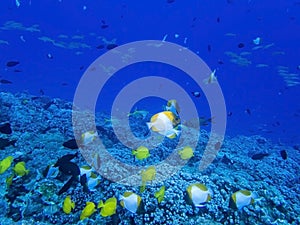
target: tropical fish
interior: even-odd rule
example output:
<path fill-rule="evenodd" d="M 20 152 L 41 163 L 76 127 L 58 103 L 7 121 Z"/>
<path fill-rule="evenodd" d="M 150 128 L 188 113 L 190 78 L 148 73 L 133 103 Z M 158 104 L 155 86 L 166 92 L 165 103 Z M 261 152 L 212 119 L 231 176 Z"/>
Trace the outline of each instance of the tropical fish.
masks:
<path fill-rule="evenodd" d="M 6 185 L 8 189 L 9 187 L 12 183 L 13 179 L 15 175 L 16 174 L 12 173 L 11 176 L 7 177 L 6 180 Z"/>
<path fill-rule="evenodd" d="M 253 39 L 253 43 L 256 45 L 259 45 L 261 42 L 261 38 L 259 37 L 255 37 L 257 38 Z"/>
<path fill-rule="evenodd" d="M 217 81 L 217 77 L 215 76 L 216 70 L 212 71 L 209 77 L 203 80 L 203 82 L 206 84 L 210 84 L 218 82 Z"/>
<path fill-rule="evenodd" d="M 60 172 L 64 173 L 63 174 L 71 176 L 71 177 L 64 185 L 59 191 L 59 195 L 67 191 L 71 186 L 74 181 L 78 180 L 78 176 L 80 175 L 80 169 L 75 163 L 70 161 L 71 160 L 79 155 L 76 153 L 74 154 L 69 154 L 65 155 L 59 159 L 57 161 L 54 165 L 54 167 L 58 167 Z"/>
<path fill-rule="evenodd" d="M 211 192 L 204 184 L 196 183 L 188 186 L 188 187 L 186 190 L 188 195 L 189 201 L 191 201 L 195 207 L 201 207 L 205 206 L 205 203 L 211 200 Z"/>
<path fill-rule="evenodd" d="M 140 196 L 132 192 L 126 192 L 122 195 L 124 196 L 120 196 L 120 203 L 123 208 L 125 208 L 132 213 L 138 213 L 143 207 L 142 200 Z"/>
<path fill-rule="evenodd" d="M 257 194 L 252 192 L 248 190 L 240 190 L 232 194 L 230 201 L 230 205 L 231 207 L 239 210 L 246 206 L 247 206 L 254 203 L 258 196 L 257 195 Z"/>
<path fill-rule="evenodd" d="M 107 199 L 104 204 L 102 200 L 101 200 L 98 205 L 97 208 L 101 208 L 100 215 L 101 213 L 101 216 L 105 217 L 110 216 L 116 213 L 117 201 L 118 200 L 114 197 Z"/>
<path fill-rule="evenodd" d="M 0 82 L 2 84 L 12 84 L 12 81 L 4 79 L 1 79 Z"/>
<path fill-rule="evenodd" d="M 80 178 L 81 184 L 87 188 L 91 191 L 94 191 L 96 187 L 100 184 L 101 178 L 95 174 L 93 168 L 89 166 L 83 166 L 81 167 L 80 168 Z"/>
<path fill-rule="evenodd" d="M 178 117 L 180 112 L 180 108 L 178 102 L 176 100 L 172 99 L 171 101 L 170 99 L 167 103 L 167 106 L 165 108 L 166 111 L 170 111 L 170 112 L 174 113 L 174 115 Z"/>
<path fill-rule="evenodd" d="M 7 67 L 13 67 L 21 63 L 18 61 L 8 61 L 6 64 Z"/>
<path fill-rule="evenodd" d="M 75 204 L 71 199 L 70 195 L 68 195 L 64 200 L 62 208 L 63 210 L 66 214 L 70 214 L 73 209 L 75 208 Z"/>
<path fill-rule="evenodd" d="M 189 159 L 194 156 L 194 153 L 192 148 L 188 146 L 185 147 L 180 151 L 177 153 L 180 155 L 181 159 L 185 160 Z"/>
<path fill-rule="evenodd" d="M 95 140 L 98 135 L 97 132 L 92 131 L 88 131 L 84 133 L 81 136 L 81 142 L 83 145 L 87 145 L 91 143 Z"/>
<path fill-rule="evenodd" d="M 142 146 L 138 147 L 136 150 L 132 150 L 132 155 L 134 155 L 138 160 L 142 160 L 148 158 L 150 155 L 149 150 L 148 148 L 144 146 Z"/>
<path fill-rule="evenodd" d="M 157 192 L 156 191 L 154 195 L 155 197 L 156 199 L 157 197 L 158 203 L 161 203 L 163 201 L 165 193 L 165 186 L 162 186 Z"/>
<path fill-rule="evenodd" d="M 156 170 L 154 166 L 152 166 L 148 167 L 146 170 L 142 170 L 141 174 L 142 178 L 142 183 L 146 183 L 146 182 L 154 180 L 156 176 Z"/>
<path fill-rule="evenodd" d="M 265 157 L 271 155 L 268 153 L 258 153 L 253 155 L 250 157 L 254 160 L 260 160 L 264 158 Z"/>
<path fill-rule="evenodd" d="M 180 131 L 175 129 L 175 128 L 180 122 L 179 118 L 176 117 L 173 112 L 167 111 L 163 111 L 152 116 L 151 119 L 149 123 L 147 123 L 148 128 L 155 132 L 157 132 L 162 135 L 172 139 L 173 138 L 174 138 L 180 134 Z"/>
<path fill-rule="evenodd" d="M 2 174 L 10 167 L 13 160 L 13 157 L 11 156 L 9 156 L 7 157 L 1 161 L 0 162 L 0 174 Z"/>
<path fill-rule="evenodd" d="M 282 159 L 286 160 L 288 157 L 286 150 L 282 150 L 281 149 L 280 154 L 282 158 Z"/>
<path fill-rule="evenodd" d="M 14 166 L 13 170 L 16 175 L 21 176 L 27 175 L 29 172 L 29 171 L 30 170 L 26 169 L 25 162 L 19 162 Z"/>
<path fill-rule="evenodd" d="M 194 97 L 199 98 L 201 95 L 202 94 L 198 91 L 194 91 L 192 92 L 191 92 Z"/>
<path fill-rule="evenodd" d="M 75 139 L 71 139 L 63 143 L 63 146 L 70 149 L 78 149 L 79 148 Z"/>
<path fill-rule="evenodd" d="M 96 205 L 92 202 L 86 202 L 86 206 L 85 207 L 82 211 L 80 216 L 80 220 L 84 220 L 84 219 L 89 217 L 96 211 L 95 206 Z"/>

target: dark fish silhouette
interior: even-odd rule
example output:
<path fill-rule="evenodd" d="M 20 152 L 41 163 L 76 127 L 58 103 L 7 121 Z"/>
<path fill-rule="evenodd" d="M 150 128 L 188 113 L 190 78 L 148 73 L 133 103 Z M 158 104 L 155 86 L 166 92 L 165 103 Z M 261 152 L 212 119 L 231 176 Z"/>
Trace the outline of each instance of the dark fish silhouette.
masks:
<path fill-rule="evenodd" d="M 6 66 L 9 67 L 13 67 L 21 63 L 18 61 L 10 61 L 6 63 Z"/>
<path fill-rule="evenodd" d="M 269 156 L 269 154 L 267 153 L 258 153 L 251 156 L 253 157 L 250 157 L 254 160 L 260 160 L 267 156 Z"/>
<path fill-rule="evenodd" d="M 251 115 L 251 110 L 247 108 L 245 111 L 245 113 L 248 113 L 246 114 Z"/>
<path fill-rule="evenodd" d="M 109 44 L 106 46 L 107 50 L 110 50 L 117 47 L 119 45 L 115 44 Z"/>
<path fill-rule="evenodd" d="M 12 84 L 12 82 L 8 80 L 4 79 L 2 79 L 1 78 L 0 83 L 5 84 Z"/>
<path fill-rule="evenodd" d="M 67 162 L 69 162 L 73 159 L 78 156 L 78 153 L 74 153 L 76 154 L 68 154 L 64 156 L 63 156 L 59 159 L 58 160 L 54 166 L 55 167 L 61 166 L 62 165 Z"/>
<path fill-rule="evenodd" d="M 83 187 L 83 191 L 85 192 L 89 192 L 88 186 L 87 183 L 87 179 L 86 174 L 82 174 L 84 175 L 80 176 L 80 183 Z"/>
<path fill-rule="evenodd" d="M 78 149 L 78 147 L 77 143 L 75 139 L 71 139 L 63 143 L 63 146 L 70 149 Z"/>
<path fill-rule="evenodd" d="M 246 46 L 245 45 L 244 43 L 239 43 L 238 46 L 238 48 L 242 48 Z"/>
<path fill-rule="evenodd" d="M 0 150 L 3 150 L 7 147 L 11 145 L 14 145 L 16 142 L 16 140 L 11 140 L 3 138 L 0 138 Z"/>
<path fill-rule="evenodd" d="M 208 52 L 211 52 L 211 45 L 208 45 L 207 48 Z"/>
<path fill-rule="evenodd" d="M 70 161 L 71 160 L 79 155 L 76 153 L 74 154 L 68 154 L 58 159 L 54 166 L 59 168 L 59 171 L 66 175 L 71 176 L 71 177 L 58 192 L 59 195 L 67 191 L 71 186 L 77 179 L 77 176 L 80 175 L 80 168 L 75 163 Z"/>
<path fill-rule="evenodd" d="M 103 24 L 102 26 L 101 24 L 101 29 L 105 29 L 109 27 L 107 24 Z"/>
<path fill-rule="evenodd" d="M 75 177 L 71 177 L 67 182 L 68 183 L 65 183 L 63 187 L 59 190 L 58 195 L 59 195 L 67 191 L 71 186 L 74 180 L 75 182 L 76 178 Z"/>
<path fill-rule="evenodd" d="M 53 59 L 53 55 L 50 53 L 48 53 L 47 56 L 48 59 Z"/>
<path fill-rule="evenodd" d="M 1 124 L 0 127 L 0 132 L 4 134 L 11 134 L 12 132 L 12 131 L 10 123 L 3 123 L 5 124 Z"/>
<path fill-rule="evenodd" d="M 199 98 L 201 96 L 200 92 L 196 91 L 195 92 L 191 92 L 193 96 Z"/>
<path fill-rule="evenodd" d="M 282 159 L 286 160 L 288 157 L 286 150 L 282 150 L 281 149 L 280 154 L 282 158 Z"/>

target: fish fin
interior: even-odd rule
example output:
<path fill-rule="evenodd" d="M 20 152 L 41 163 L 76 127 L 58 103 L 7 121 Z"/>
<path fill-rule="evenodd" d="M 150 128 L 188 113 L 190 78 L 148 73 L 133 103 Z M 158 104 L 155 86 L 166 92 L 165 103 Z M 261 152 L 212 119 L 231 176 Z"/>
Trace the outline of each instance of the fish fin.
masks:
<path fill-rule="evenodd" d="M 101 199 L 100 202 L 99 202 L 97 207 L 98 209 L 103 207 L 104 205 L 103 201 Z"/>
<path fill-rule="evenodd" d="M 149 122 L 147 123 L 148 129 L 151 129 L 153 125 L 153 123 Z"/>

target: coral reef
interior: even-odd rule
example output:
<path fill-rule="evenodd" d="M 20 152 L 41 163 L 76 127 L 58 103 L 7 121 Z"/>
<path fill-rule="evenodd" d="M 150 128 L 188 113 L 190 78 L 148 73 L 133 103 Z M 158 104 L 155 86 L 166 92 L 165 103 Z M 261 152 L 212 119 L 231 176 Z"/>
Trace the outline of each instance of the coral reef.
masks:
<path fill-rule="evenodd" d="M 1 210 L 0 217 L 1 225 L 18 223 L 27 224 L 142 224 L 249 224 L 300 224 L 300 196 L 299 163 L 300 159 L 299 148 L 288 146 L 277 145 L 260 136 L 247 136 L 226 137 L 216 158 L 206 170 L 200 171 L 198 167 L 210 134 L 206 130 L 201 130 L 199 140 L 194 152 L 194 156 L 181 168 L 175 162 L 167 166 L 162 163 L 160 172 L 156 173 L 156 183 L 147 183 L 144 193 L 140 193 L 138 185 L 131 187 L 112 182 L 108 179 L 102 178 L 99 185 L 93 191 L 85 192 L 79 182 L 74 182 L 66 192 L 58 195 L 59 191 L 66 181 L 65 176 L 51 177 L 44 177 L 43 172 L 48 166 L 55 164 L 63 155 L 78 153 L 79 149 L 69 149 L 64 147 L 63 143 L 73 138 L 72 119 L 72 104 L 59 99 L 32 96 L 25 93 L 14 94 L 1 92 L 0 97 L 1 123 L 10 123 L 13 133 L 9 134 L 0 133 L 0 138 L 17 141 L 0 150 L 0 160 L 12 155 L 14 159 L 11 167 L 0 175 L 1 184 L 0 191 L 1 198 L 0 203 Z M 161 144 L 150 150 L 151 156 L 144 161 L 135 161 L 130 149 L 118 141 L 108 120 L 109 116 L 103 113 L 97 113 L 96 118 L 97 130 L 101 139 L 113 157 L 130 165 L 155 165 L 168 157 L 173 151 L 177 140 L 165 139 Z M 138 214 L 132 214 L 118 204 L 116 214 L 110 217 L 102 217 L 98 210 L 88 218 L 82 221 L 79 220 L 80 214 L 87 202 L 93 202 L 97 205 L 100 200 L 105 200 L 114 196 L 118 198 L 126 191 L 131 191 L 140 195 L 144 204 L 144 211 Z M 212 199 L 203 207 L 194 207 L 186 202 L 186 188 L 193 183 L 203 183 L 213 192 Z M 240 210 L 232 209 L 229 205 L 230 195 L 241 188 L 254 191 L 259 195 L 254 203 Z M 130 119 L 131 127 L 136 136 L 149 136 L 143 118 Z M 29 172 L 26 176 L 15 176 L 9 185 L 7 178 L 12 174 L 12 167 L 18 162 L 25 162 Z M 65 214 L 62 210 L 62 203 L 68 194 L 76 204 L 74 210 L 69 214 Z M 162 185 L 166 185 L 164 200 L 159 204 L 154 195 Z M 71 161 L 80 166 L 86 165 L 85 159 L 80 154 Z M 167 180 L 160 180 L 161 172 L 172 175 Z M 283 149 L 287 152 L 287 159 L 283 159 L 280 154 Z M 264 157 L 252 157 L 256 154 L 265 154 Z M 177 172 L 173 174 L 170 168 Z M 193 127 L 189 132 L 193 133 Z M 195 140 L 184 140 L 187 142 Z M 114 163 L 109 166 L 114 167 Z"/>

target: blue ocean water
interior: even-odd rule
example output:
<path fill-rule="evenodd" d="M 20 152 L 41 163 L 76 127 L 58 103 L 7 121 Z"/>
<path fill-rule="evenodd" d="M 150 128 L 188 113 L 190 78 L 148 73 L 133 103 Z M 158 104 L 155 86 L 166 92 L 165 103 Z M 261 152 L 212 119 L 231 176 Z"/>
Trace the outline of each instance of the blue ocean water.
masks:
<path fill-rule="evenodd" d="M 10 155 L 15 159 L 12 167 L 19 162 L 25 161 L 30 170 L 27 178 L 22 176 L 13 178 L 14 187 L 1 189 L 1 194 L 7 198 L 2 204 L 8 210 L 0 216 L 7 225 L 11 218 L 16 224 L 22 221 L 29 223 L 76 223 L 87 199 L 98 203 L 99 199 L 107 199 L 126 190 L 138 192 L 138 190 L 117 186 L 105 179 L 97 191 L 102 193 L 88 195 L 80 192 L 79 183 L 64 193 L 72 196 L 82 203 L 76 203 L 75 212 L 67 214 L 61 210 L 62 196 L 52 197 L 36 204 L 48 207 L 54 205 L 60 206 L 49 215 L 43 211 L 36 216 L 38 210 L 23 208 L 19 214 L 12 211 L 23 204 L 35 203 L 34 199 L 24 201 L 21 195 L 28 196 L 28 192 L 21 192 L 20 197 L 13 197 L 22 185 L 29 189 L 33 178 L 30 173 L 39 174 L 49 165 L 42 163 L 43 151 L 49 150 L 49 159 L 53 164 L 65 154 L 74 154 L 74 150 L 61 149 L 64 141 L 74 138 L 71 116 L 72 103 L 81 78 L 93 70 L 92 62 L 109 52 L 117 51 L 120 46 L 137 41 L 158 40 L 163 44 L 171 42 L 189 50 L 202 59 L 215 75 L 223 96 L 226 108 L 226 131 L 223 145 L 212 166 L 202 173 L 195 175 L 194 170 L 202 155 L 215 118 L 210 109 L 206 94 L 195 81 L 179 68 L 159 62 L 140 62 L 116 71 L 99 92 L 96 107 L 96 125 L 101 127 L 100 137 L 104 139 L 104 146 L 112 150 L 115 157 L 132 164 L 131 150 L 108 139 L 114 137 L 109 116 L 115 99 L 126 86 L 138 79 L 149 76 L 163 77 L 176 82 L 186 93 L 195 105 L 201 120 L 201 135 L 192 159 L 187 168 L 163 184 L 169 189 L 175 180 L 184 178 L 181 184 L 186 186 L 192 182 L 205 182 L 228 193 L 227 199 L 222 191 L 212 190 L 224 197 L 222 201 L 216 201 L 205 209 L 200 208 L 171 212 L 158 206 L 153 194 L 159 185 L 144 195 L 144 201 L 151 202 L 146 207 L 145 213 L 138 216 L 127 214 L 118 205 L 117 212 L 120 224 L 159 224 L 154 218 L 167 214 L 164 224 L 191 224 L 195 223 L 212 224 L 299 224 L 299 215 L 285 216 L 289 204 L 294 203 L 293 210 L 299 213 L 299 199 L 296 195 L 299 189 L 299 174 L 300 76 L 300 2 L 296 0 L 259 1 L 255 0 L 184 1 L 180 0 L 129 1 L 109 0 L 98 1 L 78 0 L 70 1 L 62 0 L 2 0 L 0 4 L 0 60 L 1 124 L 10 123 L 13 134 L 2 134 L 1 139 L 17 141 L 15 145 L 6 143 L 1 152 L 1 160 Z M 137 101 L 126 114 L 138 111 L 147 111 L 147 115 L 132 116 L 129 124 L 135 136 L 148 137 L 149 131 L 146 124 L 154 114 L 161 112 L 169 99 L 161 99 L 157 93 Z M 245 211 L 231 212 L 227 206 L 230 194 L 240 189 L 251 189 L 258 192 L 262 199 Z M 154 159 L 146 163 L 133 161 L 134 165 L 150 165 L 166 158 L 172 152 L 175 140 L 166 138 L 162 146 L 152 152 Z M 277 165 L 276 173 L 282 172 L 287 189 L 296 200 L 288 200 L 284 193 L 278 194 L 280 187 L 275 183 L 271 190 L 264 189 L 277 177 L 260 173 L 264 170 L 270 174 L 274 173 L 271 165 Z M 109 224 L 114 222 L 97 214 L 85 220 L 85 224 Z M 244 171 L 250 176 L 237 174 L 233 185 L 226 177 L 231 172 Z M 182 192 L 166 193 L 167 199 L 173 201 L 183 195 L 184 188 Z M 224 172 L 224 184 L 219 184 L 216 177 L 222 168 Z M 227 205 L 218 212 L 221 216 L 212 216 L 224 201 Z M 269 191 L 280 199 L 270 200 L 268 194 L 261 194 Z M 266 211 L 275 206 L 279 212 L 271 215 Z M 85 163 L 83 158 L 74 158 L 79 167 Z M 248 172 L 254 168 L 259 168 L 257 177 Z M 34 167 L 32 155 L 37 151 L 37 163 Z M 287 160 L 280 154 L 282 150 L 289 152 Z M 254 186 L 250 184 L 252 177 L 256 182 Z M 154 86 L 158 84 L 149 82 L 147 86 Z M 61 151 L 57 156 L 53 148 Z M 8 176 L 0 175 L 4 182 Z M 93 92 L 87 87 L 87 95 Z M 130 90 L 133 96 L 138 90 Z M 178 207 L 186 204 L 181 200 Z M 140 92 L 146 86 L 139 86 Z M 291 187 L 292 182 L 296 184 L 296 188 Z M 123 104 L 127 104 L 127 99 L 123 99 Z M 40 183 L 45 180 L 36 178 Z M 61 182 L 68 181 L 62 177 Z M 195 218 L 200 215 L 203 220 Z M 208 78 L 209 74 L 201 74 Z M 252 162 L 247 163 L 252 156 Z"/>

